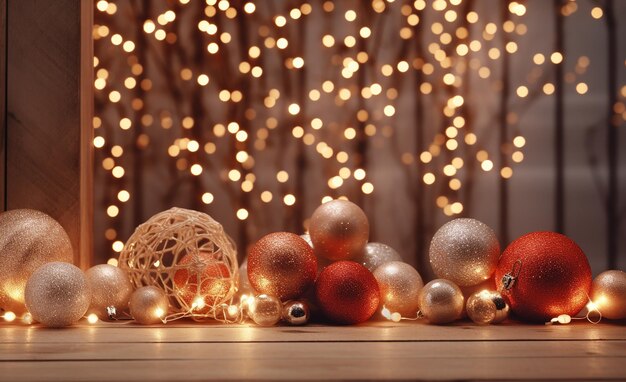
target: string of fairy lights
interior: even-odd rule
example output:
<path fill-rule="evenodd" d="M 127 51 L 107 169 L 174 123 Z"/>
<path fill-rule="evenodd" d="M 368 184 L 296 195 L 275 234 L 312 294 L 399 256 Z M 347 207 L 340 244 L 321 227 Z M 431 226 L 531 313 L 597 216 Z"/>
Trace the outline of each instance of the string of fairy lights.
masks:
<path fill-rule="evenodd" d="M 421 182 L 440 190 L 434 202 L 446 216 L 462 214 L 465 206 L 460 193 L 469 174 L 468 163 L 475 162 L 481 172 L 497 171 L 504 180 L 513 177 L 515 164 L 523 162 L 526 139 L 516 128 L 520 113 L 512 109 L 505 118 L 512 132 L 500 149 L 507 157 L 504 161 L 483 142 L 480 132 L 468 123 L 465 87 L 469 74 L 487 83 L 497 82 L 494 72 L 505 56 L 516 56 L 519 40 L 527 34 L 525 2 L 506 2 L 507 17 L 486 18 L 470 6 L 468 0 L 338 2 L 334 1 L 288 2 L 239 2 L 224 0 L 182 0 L 139 4 L 97 0 L 94 30 L 95 52 L 94 62 L 96 115 L 93 121 L 98 170 L 112 193 L 106 193 L 104 210 L 110 222 L 103 235 L 113 252 L 119 253 L 123 248 L 119 219 L 129 213 L 128 202 L 141 195 L 134 195 L 128 179 L 136 160 L 127 158 L 135 151 L 160 150 L 152 155 L 167 159 L 176 173 L 200 179 L 215 177 L 228 183 L 229 191 L 266 204 L 279 202 L 285 206 L 298 208 L 302 197 L 293 185 L 298 169 L 292 165 L 274 165 L 272 183 L 266 177 L 260 178 L 262 158 L 271 140 L 296 140 L 309 156 L 313 152 L 325 165 L 325 191 L 319 203 L 338 197 L 366 197 L 376 192 L 376 184 L 364 163 L 363 142 L 374 138 L 393 139 L 396 119 L 402 108 L 400 100 L 407 95 L 399 84 L 419 77 L 411 93 L 431 99 L 442 126 L 422 148 L 398 153 L 398 161 L 407 167 L 424 166 Z M 519 99 L 555 94 L 556 83 L 548 74 L 566 59 L 563 52 L 551 51 L 520 58 L 535 64 L 524 83 L 512 84 L 512 90 Z M 147 98 L 162 90 L 166 72 L 176 84 L 170 98 L 200 98 L 185 112 L 149 105 Z M 573 71 L 565 73 L 564 82 L 574 85 L 577 93 L 584 96 L 590 88 L 583 79 L 592 61 L 586 56 L 578 57 Z M 423 46 L 389 54 L 383 52 L 380 34 L 382 28 L 391 28 L 405 47 L 421 42 Z M 306 21 L 317 14 L 333 21 L 321 33 L 321 40 L 305 31 Z M 235 217 L 243 222 L 251 218 L 253 202 L 233 207 Z M 197 201 L 207 205 L 222 202 L 210 187 L 205 186 Z M 579 1 L 568 1 L 560 10 L 564 17 L 579 11 Z M 304 72 L 317 66 L 326 70 L 319 80 Z M 594 5 L 589 14 L 594 19 L 603 19 L 603 8 Z M 181 55 L 186 48 L 191 59 L 167 59 L 165 52 Z M 330 118 L 327 105 L 346 111 Z M 146 55 L 146 50 L 161 46 L 158 57 Z M 615 111 L 626 119 L 626 109 L 620 101 Z M 287 78 L 282 83 L 268 80 L 276 75 Z M 321 62 L 318 56 L 328 55 L 331 62 Z M 157 144 L 155 136 L 161 136 L 166 146 Z M 189 35 L 200 37 L 190 44 Z M 621 88 L 622 97 L 626 96 L 626 87 Z"/>

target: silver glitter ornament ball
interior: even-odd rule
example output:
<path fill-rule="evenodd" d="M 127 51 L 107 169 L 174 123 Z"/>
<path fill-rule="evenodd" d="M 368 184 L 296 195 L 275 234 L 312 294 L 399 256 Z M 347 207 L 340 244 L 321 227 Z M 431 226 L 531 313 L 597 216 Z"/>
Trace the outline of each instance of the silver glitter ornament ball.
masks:
<path fill-rule="evenodd" d="M 500 246 L 494 231 L 487 225 L 475 219 L 465 218 L 459 218 L 444 224 L 435 234 L 431 242 L 429 253 L 430 261 L 433 270 L 437 277 L 450 280 L 460 286 L 470 286 L 478 284 L 489 278 L 494 272 L 497 266 L 500 255 Z"/>
<path fill-rule="evenodd" d="M 417 270 L 410 265 L 406 263 L 398 261 L 392 261 L 383 264 L 376 268 L 373 274 L 377 281 L 380 289 L 380 305 L 384 306 L 393 313 L 396 312 L 405 317 L 415 317 L 418 310 L 418 299 L 419 293 L 423 286 L 423 281 Z"/>
<path fill-rule="evenodd" d="M 466 310 L 468 316 L 474 323 L 481 324 L 494 324 L 502 322 L 508 317 L 509 311 L 509 307 L 506 301 L 500 293 L 496 291 L 483 290 L 473 294 L 467 299 Z"/>
<path fill-rule="evenodd" d="M 71 264 L 62 262 L 50 262 L 37 269 L 28 280 L 25 290 L 25 298 L 26 306 L 34 320 L 50 327 L 63 327 L 73 324 L 83 317 L 89 306 L 91 299 L 91 292 L 83 272 L 77 267 Z"/>
<path fill-rule="evenodd" d="M 128 307 L 129 300 L 134 288 L 127 273 L 123 270 L 115 266 L 107 264 L 101 264 L 90 268 L 86 271 L 85 275 L 90 287 L 92 294 L 89 312 L 96 314 L 100 319 L 105 320 L 109 319 L 107 308 L 112 306 L 118 314 L 126 310 Z"/>
<path fill-rule="evenodd" d="M 464 298 L 462 292 L 459 287 L 449 280 L 439 279 L 435 279 L 425 285 L 421 290 L 419 294 L 418 301 L 420 312 L 431 324 L 447 324 L 460 318 L 462 314 L 464 305 Z"/>
<path fill-rule="evenodd" d="M 371 271 L 373 272 L 376 268 L 385 263 L 393 261 L 402 261 L 401 255 L 394 249 L 386 244 L 375 242 L 366 243 L 362 257 L 358 261 Z"/>
<path fill-rule="evenodd" d="M 303 301 L 289 301 L 284 304 L 283 310 L 283 320 L 292 325 L 303 325 L 307 323 L 309 319 L 310 315 L 310 310 L 307 303 Z"/>

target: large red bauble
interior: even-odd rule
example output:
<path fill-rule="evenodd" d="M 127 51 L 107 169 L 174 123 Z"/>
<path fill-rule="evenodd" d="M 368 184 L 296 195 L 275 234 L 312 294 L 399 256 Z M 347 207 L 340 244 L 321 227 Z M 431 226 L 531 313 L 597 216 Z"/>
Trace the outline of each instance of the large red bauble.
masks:
<path fill-rule="evenodd" d="M 313 284 L 317 275 L 317 260 L 310 245 L 298 235 L 286 232 L 278 232 L 269 234 L 263 237 L 252 246 L 247 261 L 248 276 L 251 286 L 258 292 L 274 296 L 283 301 L 297 298 L 304 294 Z"/>
<path fill-rule="evenodd" d="M 205 305 L 194 309 L 197 312 L 204 312 L 209 310 L 212 305 L 223 300 L 229 294 L 231 286 L 230 274 L 227 265 L 217 261 L 213 253 L 200 252 L 197 254 L 188 254 L 175 264 L 184 268 L 180 269 L 175 272 L 173 280 L 176 293 L 184 300 L 190 308 L 195 302 L 198 306 L 198 299 L 203 301 Z"/>
<path fill-rule="evenodd" d="M 380 295 L 378 283 L 372 273 L 366 268 L 360 264 L 352 261 L 338 261 L 327 266 L 319 275 L 315 285 L 316 298 L 323 313 L 330 319 L 341 324 L 356 324 L 369 320 L 379 307 Z"/>
<path fill-rule="evenodd" d="M 535 232 L 524 235 L 512 242 L 505 250 L 500 259 L 495 275 L 496 284 L 499 289 L 503 287 L 503 276 L 510 274 L 516 275 L 516 268 L 520 269 L 516 281 L 508 291 L 503 291 L 503 295 L 509 299 L 511 310 L 520 318 L 532 321 L 548 321 L 552 318 L 562 314 L 575 315 L 587 304 L 592 280 L 590 266 L 585 255 L 575 242 L 563 235 L 552 232 Z"/>

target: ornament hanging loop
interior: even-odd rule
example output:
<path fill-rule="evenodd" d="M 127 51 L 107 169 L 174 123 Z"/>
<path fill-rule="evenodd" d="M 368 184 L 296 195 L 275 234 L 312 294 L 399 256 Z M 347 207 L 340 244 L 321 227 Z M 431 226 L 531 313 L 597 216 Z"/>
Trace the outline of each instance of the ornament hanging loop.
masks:
<path fill-rule="evenodd" d="M 502 278 L 502 287 L 500 292 L 505 292 L 509 290 L 514 286 L 519 275 L 521 271 L 522 265 L 522 261 L 519 259 L 514 262 L 511 272 L 505 274 Z"/>

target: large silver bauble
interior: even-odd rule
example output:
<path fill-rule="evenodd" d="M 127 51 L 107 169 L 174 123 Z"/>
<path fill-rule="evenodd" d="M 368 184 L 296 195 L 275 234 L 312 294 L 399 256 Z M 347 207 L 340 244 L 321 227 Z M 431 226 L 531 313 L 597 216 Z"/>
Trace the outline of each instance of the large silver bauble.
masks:
<path fill-rule="evenodd" d="M 393 261 L 402 261 L 401 255 L 394 249 L 386 244 L 375 242 L 366 243 L 362 257 L 358 261 L 371 271 L 373 272 L 376 268 L 385 263 Z"/>
<path fill-rule="evenodd" d="M 494 232 L 490 227 L 475 219 L 459 218 L 444 224 L 435 234 L 431 242 L 429 253 L 431 265 L 436 276 L 452 281 L 460 286 L 469 286 L 478 284 L 488 279 L 495 272 L 500 254 L 500 245 Z"/>

